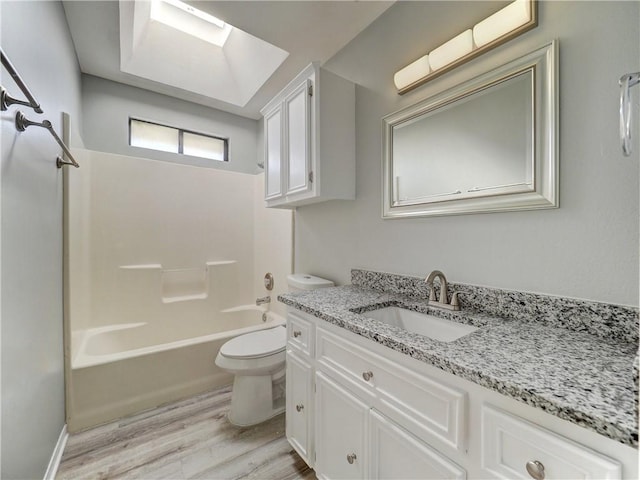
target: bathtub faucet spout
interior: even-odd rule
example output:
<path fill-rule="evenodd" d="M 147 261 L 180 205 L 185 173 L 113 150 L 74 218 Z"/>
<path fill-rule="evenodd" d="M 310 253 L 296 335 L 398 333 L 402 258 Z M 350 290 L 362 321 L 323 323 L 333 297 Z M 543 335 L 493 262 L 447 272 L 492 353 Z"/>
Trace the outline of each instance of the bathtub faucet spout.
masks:
<path fill-rule="evenodd" d="M 264 296 L 266 297 L 257 298 L 256 301 L 256 305 L 259 306 L 263 304 L 270 303 L 271 301 L 271 300 L 270 296 Z"/>

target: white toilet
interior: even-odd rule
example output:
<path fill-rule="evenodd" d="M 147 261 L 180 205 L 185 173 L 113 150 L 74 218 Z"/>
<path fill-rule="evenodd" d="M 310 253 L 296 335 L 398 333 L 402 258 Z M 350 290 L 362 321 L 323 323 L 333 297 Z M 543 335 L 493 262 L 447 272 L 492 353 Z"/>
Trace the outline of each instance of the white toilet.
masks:
<path fill-rule="evenodd" d="M 239 336 L 225 343 L 221 348 L 215 360 L 216 365 L 235 375 L 232 394 L 231 407 L 228 416 L 230 422 L 239 426 L 247 426 L 257 424 L 283 412 L 285 408 L 285 353 L 287 337 L 285 326 L 280 326 L 270 329 L 262 330 Z M 310 290 L 333 286 L 333 282 L 307 274 L 291 274 L 287 278 L 290 291 Z"/>

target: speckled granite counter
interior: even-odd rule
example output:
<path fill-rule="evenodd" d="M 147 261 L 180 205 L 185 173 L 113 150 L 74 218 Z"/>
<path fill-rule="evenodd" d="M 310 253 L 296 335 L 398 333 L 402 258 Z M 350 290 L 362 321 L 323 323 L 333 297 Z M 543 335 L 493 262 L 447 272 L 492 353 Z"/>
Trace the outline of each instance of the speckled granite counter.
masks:
<path fill-rule="evenodd" d="M 461 312 L 450 312 L 428 307 L 424 300 L 395 293 L 386 293 L 362 286 L 351 285 L 286 294 L 277 297 L 281 302 L 444 370 L 630 446 L 638 448 L 638 423 L 635 411 L 634 360 L 638 347 L 637 343 L 615 338 L 602 338 L 589 333 L 551 326 L 536 322 L 502 318 L 465 309 Z M 476 331 L 448 344 L 390 326 L 366 317 L 366 310 L 396 305 L 481 327 Z"/>

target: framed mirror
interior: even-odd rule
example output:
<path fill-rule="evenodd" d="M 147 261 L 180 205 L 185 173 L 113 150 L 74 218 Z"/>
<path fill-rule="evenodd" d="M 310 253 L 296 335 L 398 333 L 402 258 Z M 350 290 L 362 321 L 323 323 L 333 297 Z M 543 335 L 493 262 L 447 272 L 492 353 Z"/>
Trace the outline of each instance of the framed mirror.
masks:
<path fill-rule="evenodd" d="M 549 208 L 558 208 L 557 101 L 557 42 L 552 42 L 541 48 L 454 88 L 389 115 L 383 119 L 383 218 L 463 214 Z"/>

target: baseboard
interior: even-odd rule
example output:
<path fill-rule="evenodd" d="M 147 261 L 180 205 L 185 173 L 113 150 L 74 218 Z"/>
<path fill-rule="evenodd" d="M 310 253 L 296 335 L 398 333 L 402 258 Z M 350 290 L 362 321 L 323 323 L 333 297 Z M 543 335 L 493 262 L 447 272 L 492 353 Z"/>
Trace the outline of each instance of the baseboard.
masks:
<path fill-rule="evenodd" d="M 44 480 L 54 480 L 57 473 L 58 468 L 68 439 L 67 425 L 65 424 L 62 429 L 57 442 L 46 471 L 44 476 Z"/>

